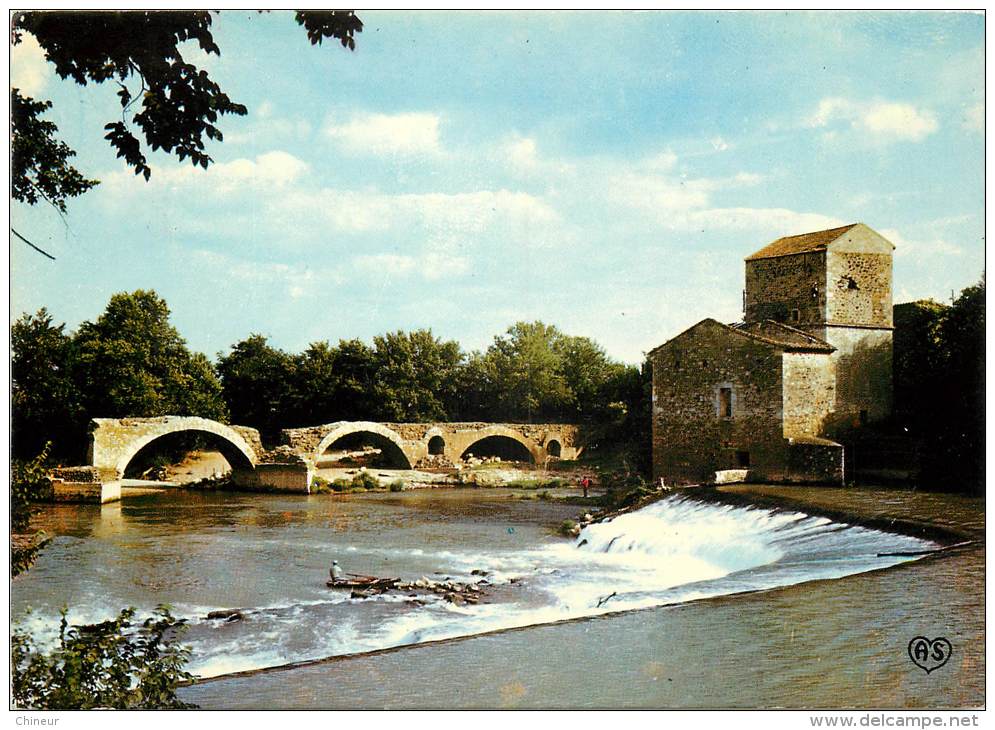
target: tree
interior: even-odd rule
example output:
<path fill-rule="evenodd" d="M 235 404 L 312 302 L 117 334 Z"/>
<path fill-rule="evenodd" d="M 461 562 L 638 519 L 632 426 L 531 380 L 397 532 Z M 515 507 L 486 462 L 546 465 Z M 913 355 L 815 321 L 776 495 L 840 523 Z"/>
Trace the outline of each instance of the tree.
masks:
<path fill-rule="evenodd" d="M 172 415 L 191 415 L 224 421 L 228 418 L 220 384 L 204 355 L 195 356 L 187 348 L 185 342 L 169 321 L 170 312 L 166 302 L 153 291 L 138 290 L 131 294 L 121 293 L 112 297 L 104 313 L 94 322 L 83 322 L 73 339 L 74 380 L 82 396 L 84 408 L 89 416 L 118 417 Z"/>
<path fill-rule="evenodd" d="M 939 328 L 944 358 L 939 392 L 944 404 L 942 427 L 931 446 L 933 455 L 939 462 L 932 476 L 938 481 L 944 480 L 962 490 L 984 494 L 985 470 L 985 313 L 986 300 L 985 281 L 983 277 L 979 283 L 964 290 L 945 313 Z"/>
<path fill-rule="evenodd" d="M 501 420 L 522 420 L 529 422 L 553 419 L 562 414 L 573 397 L 562 371 L 562 361 L 557 349 L 563 336 L 555 327 L 537 321 L 531 323 L 519 322 L 509 328 L 504 336 L 497 336 L 485 356 L 489 379 L 501 395 L 496 414 Z"/>
<path fill-rule="evenodd" d="M 554 348 L 560 360 L 559 367 L 571 395 L 568 411 L 564 416 L 582 420 L 612 418 L 618 415 L 620 401 L 617 382 L 625 370 L 625 366 L 610 359 L 602 347 L 588 337 L 564 336 L 555 341 Z M 612 412 L 612 403 L 617 405 Z"/>
<path fill-rule="evenodd" d="M 455 400 L 456 374 L 464 358 L 458 343 L 435 338 L 429 329 L 408 333 L 399 331 L 374 338 L 374 360 L 375 364 L 374 399 L 381 418 L 388 421 L 411 422 L 445 420 L 448 416 L 448 406 Z"/>
<path fill-rule="evenodd" d="M 376 366 L 373 349 L 358 339 L 340 340 L 338 347 L 334 350 L 332 367 L 336 377 L 334 400 L 329 406 L 329 413 L 335 414 L 335 418 L 327 418 L 326 422 L 337 420 L 362 420 L 372 418 L 375 411 L 373 399 L 373 385 Z"/>
<path fill-rule="evenodd" d="M 984 414 L 985 318 L 985 281 L 983 277 L 978 284 L 964 289 L 952 305 L 924 301 L 896 305 L 893 367 L 896 417 L 899 426 L 920 444 L 920 481 L 924 486 L 984 493 L 985 432 Z"/>
<path fill-rule="evenodd" d="M 287 415 L 292 409 L 296 370 L 294 360 L 290 355 L 269 345 L 265 336 L 254 334 L 233 346 L 231 352 L 220 358 L 217 369 L 220 376 L 224 398 L 234 423 L 256 427 L 268 440 L 274 439 L 286 424 Z"/>
<path fill-rule="evenodd" d="M 72 378 L 71 369 L 72 338 L 64 333 L 64 324 L 54 325 L 51 315 L 43 308 L 34 315 L 24 314 L 11 326 L 11 377 L 12 381 L 11 404 L 11 444 L 14 458 L 25 459 L 38 453 L 50 441 L 54 443 L 53 454 L 66 455 L 73 453 L 74 446 L 85 426 L 85 418 L 80 401 L 81 396 Z"/>
<path fill-rule="evenodd" d="M 40 11 L 19 13 L 13 21 L 12 44 L 20 43 L 25 32 L 33 35 L 60 77 L 81 84 L 112 82 L 117 85 L 122 117 L 105 124 L 105 138 L 129 166 L 148 180 L 151 174 L 146 152 L 161 149 L 206 169 L 213 160 L 205 151 L 205 139 L 221 142 L 224 136 L 217 125 L 220 115 L 246 115 L 247 107 L 231 100 L 207 72 L 184 60 L 183 43 L 194 42 L 206 53 L 221 56 L 211 32 L 212 14 L 204 11 L 85 12 Z M 66 200 L 90 189 L 98 181 L 87 179 L 67 161 L 76 153 L 56 138 L 56 125 L 38 118 L 52 103 L 22 96 L 15 88 L 12 100 L 12 194 L 15 200 L 32 204 L 43 198 L 64 212 Z M 304 28 L 312 45 L 332 38 L 351 50 L 355 48 L 355 34 L 362 31 L 362 23 L 352 11 L 297 11 L 295 21 Z"/>

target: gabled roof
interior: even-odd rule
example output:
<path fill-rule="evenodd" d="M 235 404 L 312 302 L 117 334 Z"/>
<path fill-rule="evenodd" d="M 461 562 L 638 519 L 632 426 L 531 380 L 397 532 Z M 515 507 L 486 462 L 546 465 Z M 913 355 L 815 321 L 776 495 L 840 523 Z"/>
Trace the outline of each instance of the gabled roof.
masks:
<path fill-rule="evenodd" d="M 763 320 L 756 322 L 731 324 L 731 328 L 738 332 L 789 351 L 832 352 L 836 349 L 823 340 L 799 329 L 771 320 Z"/>
<path fill-rule="evenodd" d="M 860 223 L 854 223 L 847 226 L 780 238 L 774 241 L 745 259 L 746 261 L 826 250 L 828 245 Z"/>
<path fill-rule="evenodd" d="M 796 352 L 831 353 L 836 349 L 824 340 L 797 329 L 771 320 L 763 320 L 758 322 L 727 325 L 710 318 L 699 322 L 671 339 L 648 352 L 646 356 L 651 356 L 663 348 L 702 326 L 709 326 L 721 328 L 729 333 L 755 341 L 783 351 Z"/>

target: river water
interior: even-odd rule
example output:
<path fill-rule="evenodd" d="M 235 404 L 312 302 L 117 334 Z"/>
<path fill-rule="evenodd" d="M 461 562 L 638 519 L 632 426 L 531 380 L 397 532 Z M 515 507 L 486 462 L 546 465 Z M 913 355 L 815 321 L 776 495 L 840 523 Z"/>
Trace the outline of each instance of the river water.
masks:
<path fill-rule="evenodd" d="M 37 526 L 57 536 L 30 571 L 12 584 L 12 620 L 40 636 L 54 637 L 61 606 L 69 606 L 69 623 L 95 622 L 113 616 L 124 606 L 137 606 L 140 615 L 165 602 L 190 624 L 184 640 L 194 651 L 189 670 L 202 677 L 629 610 L 843 576 L 894 565 L 910 558 L 878 554 L 929 549 L 928 541 L 842 524 L 798 512 L 723 506 L 674 496 L 608 522 L 587 527 L 576 541 L 558 537 L 553 528 L 580 508 L 521 498 L 507 489 L 465 490 L 446 489 L 387 494 L 294 496 L 166 491 L 125 497 L 121 503 L 102 506 L 47 506 L 37 518 Z M 434 595 L 387 595 L 361 600 L 324 585 L 333 557 L 349 572 L 415 579 L 481 581 L 490 598 L 478 605 L 455 606 Z M 208 611 L 239 608 L 246 618 L 232 623 L 205 619 Z"/>

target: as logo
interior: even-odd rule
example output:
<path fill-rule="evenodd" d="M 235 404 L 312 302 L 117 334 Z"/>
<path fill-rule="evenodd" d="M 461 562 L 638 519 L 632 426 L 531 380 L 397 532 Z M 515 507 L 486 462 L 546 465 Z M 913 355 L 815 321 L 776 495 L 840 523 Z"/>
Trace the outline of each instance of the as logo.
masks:
<path fill-rule="evenodd" d="M 908 646 L 908 654 L 912 662 L 924 670 L 928 674 L 946 664 L 952 652 L 952 645 L 946 638 L 941 637 L 931 640 L 921 636 L 917 636 L 911 640 Z"/>

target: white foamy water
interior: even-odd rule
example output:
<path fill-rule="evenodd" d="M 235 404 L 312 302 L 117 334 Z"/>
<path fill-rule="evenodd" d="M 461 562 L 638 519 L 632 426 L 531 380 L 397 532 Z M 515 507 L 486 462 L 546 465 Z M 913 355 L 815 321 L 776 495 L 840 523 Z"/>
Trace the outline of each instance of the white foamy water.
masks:
<path fill-rule="evenodd" d="M 195 533 L 165 531 L 153 540 L 147 536 L 149 519 L 163 521 L 157 510 L 135 526 L 136 536 L 126 549 L 147 551 L 144 559 L 160 561 L 169 554 L 172 583 L 158 590 L 134 588 L 155 581 L 140 570 L 128 574 L 132 554 L 124 550 L 114 570 L 102 571 L 108 556 L 93 548 L 92 567 L 81 571 L 58 565 L 86 558 L 87 543 L 50 555 L 51 563 L 32 570 L 39 581 L 81 579 L 69 622 L 95 622 L 116 614 L 121 605 L 139 605 L 139 616 L 166 598 L 191 625 L 183 641 L 193 649 L 189 670 L 203 677 L 308 660 L 668 604 L 830 578 L 886 567 L 911 558 L 878 554 L 929 549 L 933 543 L 792 512 L 725 506 L 673 496 L 607 522 L 588 526 L 576 540 L 551 541 L 536 530 L 517 544 L 515 529 L 475 517 L 438 523 L 431 512 L 416 513 L 419 532 L 399 520 L 396 527 L 364 535 L 346 530 L 329 535 L 325 527 L 311 527 L 314 511 L 298 522 L 256 530 L 234 529 L 225 514 Z M 331 549 L 357 566 L 383 566 L 381 574 L 476 582 L 484 580 L 485 604 L 455 606 L 434 595 L 411 596 L 393 593 L 367 599 L 352 599 L 347 592 L 330 590 L 314 577 L 313 554 Z M 22 623 L 35 633 L 57 626 L 58 614 L 50 608 L 33 613 Z M 244 620 L 230 623 L 205 620 L 208 611 L 235 606 L 244 612 Z M 395 517 L 388 504 L 376 508 Z M 198 583 L 199 571 L 212 577 Z M 485 579 L 471 572 L 486 570 Z"/>
<path fill-rule="evenodd" d="M 914 538 L 836 523 L 828 519 L 801 514 L 709 504 L 671 497 L 606 523 L 589 525 L 576 540 L 527 550 L 490 553 L 446 551 L 431 553 L 445 574 L 457 580 L 478 581 L 469 571 L 483 568 L 498 597 L 491 603 L 455 606 L 431 595 L 423 607 L 396 595 L 327 604 L 328 611 L 274 613 L 245 622 L 271 626 L 269 632 L 253 631 L 231 643 L 219 643 L 209 652 L 199 652 L 192 670 L 204 676 L 314 658 L 360 652 L 685 601 L 842 576 L 893 565 L 909 557 L 878 557 L 878 553 L 924 550 L 936 545 Z M 288 634 L 310 633 L 309 650 L 291 657 L 274 625 L 282 625 Z"/>

